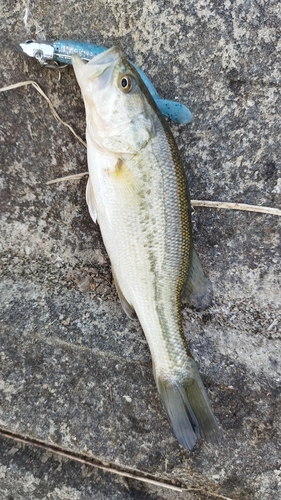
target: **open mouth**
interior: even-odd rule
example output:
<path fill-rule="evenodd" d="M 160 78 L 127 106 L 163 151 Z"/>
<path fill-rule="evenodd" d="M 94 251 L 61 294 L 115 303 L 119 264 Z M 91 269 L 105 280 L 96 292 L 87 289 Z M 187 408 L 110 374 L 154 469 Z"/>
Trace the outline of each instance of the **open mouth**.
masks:
<path fill-rule="evenodd" d="M 96 56 L 87 63 L 87 66 L 99 66 L 99 65 L 103 66 L 107 66 L 114 64 L 119 58 L 121 54 L 121 51 L 119 47 L 115 46 L 114 46 L 104 52 L 101 53 Z"/>
<path fill-rule="evenodd" d="M 113 47 L 104 52 L 99 54 L 88 62 L 84 64 L 81 59 L 77 54 L 73 54 L 72 61 L 76 76 L 81 88 L 85 88 L 85 84 L 86 80 L 93 82 L 95 81 L 95 91 L 103 87 L 109 83 L 116 64 L 120 58 L 121 54 L 121 50 L 118 47 L 114 46 Z"/>

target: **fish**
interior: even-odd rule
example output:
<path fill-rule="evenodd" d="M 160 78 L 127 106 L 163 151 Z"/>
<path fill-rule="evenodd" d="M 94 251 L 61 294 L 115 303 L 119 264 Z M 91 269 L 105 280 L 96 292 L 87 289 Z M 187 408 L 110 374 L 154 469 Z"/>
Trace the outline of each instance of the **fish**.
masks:
<path fill-rule="evenodd" d="M 89 175 L 86 191 L 86 198 L 91 218 L 99 224 L 104 244 L 110 259 L 113 277 L 123 309 L 130 318 L 138 318 L 146 337 L 151 354 L 154 378 L 166 414 L 176 438 L 183 447 L 189 450 L 193 449 L 199 436 L 214 445 L 220 443 L 220 431 L 197 367 L 185 340 L 181 314 L 181 301 L 184 296 L 188 303 L 196 307 L 207 307 L 210 302 L 212 293 L 210 280 L 205 276 L 192 242 L 191 225 L 191 211 L 186 177 L 175 140 L 165 119 L 159 110 L 140 76 L 118 47 L 114 46 L 85 64 L 77 54 L 72 55 L 73 68 L 84 100 L 86 115 L 87 156 Z"/>

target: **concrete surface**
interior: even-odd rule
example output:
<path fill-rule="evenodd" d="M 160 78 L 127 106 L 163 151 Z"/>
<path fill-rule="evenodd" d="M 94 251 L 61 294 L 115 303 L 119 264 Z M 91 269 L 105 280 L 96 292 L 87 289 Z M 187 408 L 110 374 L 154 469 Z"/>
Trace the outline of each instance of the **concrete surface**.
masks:
<path fill-rule="evenodd" d="M 194 238 L 198 251 L 214 285 L 215 298 L 212 306 L 203 313 L 183 308 L 186 337 L 197 361 L 224 435 L 223 447 L 211 450 L 201 441 L 192 454 L 182 449 L 171 432 L 155 388 L 148 349 L 139 324 L 128 320 L 123 313 L 112 282 L 109 264 L 98 229 L 89 218 L 85 200 L 85 179 L 47 187 L 47 180 L 86 170 L 86 152 L 69 131 L 55 121 L 46 103 L 32 86 L 0 94 L 1 190 L 1 304 L 0 427 L 4 430 L 61 447 L 124 468 L 133 468 L 150 473 L 153 477 L 189 487 L 198 487 L 200 491 L 177 493 L 100 472 L 3 438 L 0 450 L 0 499 L 138 499 L 219 498 L 262 500 L 279 500 L 281 496 L 281 435 L 280 218 L 274 216 L 199 208 L 193 214 Z M 1 5 L 1 86 L 33 78 L 41 85 L 62 117 L 83 137 L 85 128 L 83 103 L 71 67 L 63 72 L 60 82 L 56 72 L 43 68 L 14 52 L 13 43 L 32 38 L 74 38 L 110 46 L 117 43 L 151 77 L 160 95 L 186 103 L 193 112 L 194 120 L 190 126 L 172 126 L 186 167 L 192 198 L 260 204 L 280 208 L 281 188 L 280 157 L 280 38 L 281 10 L 278 1 L 145 1 L 31 1 L 7 1 Z"/>

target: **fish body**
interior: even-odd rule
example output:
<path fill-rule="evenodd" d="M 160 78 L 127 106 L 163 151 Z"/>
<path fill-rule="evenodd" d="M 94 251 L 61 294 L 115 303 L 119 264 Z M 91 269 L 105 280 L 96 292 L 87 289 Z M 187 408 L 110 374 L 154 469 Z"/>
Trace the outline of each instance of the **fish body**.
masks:
<path fill-rule="evenodd" d="M 87 128 L 86 128 L 89 177 L 86 193 L 87 201 L 92 218 L 99 223 L 104 243 L 110 258 L 114 279 L 123 308 L 130 317 L 138 317 L 148 342 L 152 358 L 155 381 L 169 420 L 179 442 L 188 449 L 193 449 L 199 433 L 212 443 L 219 441 L 219 431 L 197 368 L 186 344 L 181 319 L 181 296 L 186 293 L 190 301 L 200 305 L 210 293 L 209 281 L 205 277 L 193 247 L 191 237 L 190 205 L 186 181 L 178 150 L 171 132 L 136 70 L 126 59 L 118 48 L 114 47 L 85 64 L 76 54 L 72 60 L 75 72 L 85 103 Z"/>

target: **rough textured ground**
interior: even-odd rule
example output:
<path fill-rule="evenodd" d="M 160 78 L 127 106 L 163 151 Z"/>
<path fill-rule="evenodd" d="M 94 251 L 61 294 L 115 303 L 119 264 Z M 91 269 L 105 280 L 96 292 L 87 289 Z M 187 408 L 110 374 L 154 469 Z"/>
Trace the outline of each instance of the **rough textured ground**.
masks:
<path fill-rule="evenodd" d="M 86 170 L 86 151 L 63 126 L 55 121 L 46 104 L 32 86 L 0 94 L 1 190 L 1 304 L 0 427 L 5 430 L 62 447 L 125 468 L 136 468 L 163 480 L 200 490 L 178 493 L 113 476 L 6 439 L 2 440 L 0 450 L 0 498 L 4 500 L 167 499 L 192 499 L 215 498 L 215 494 L 238 500 L 279 500 L 281 496 L 281 417 L 280 218 L 275 216 L 197 208 L 193 215 L 194 238 L 198 252 L 213 282 L 215 297 L 213 305 L 203 314 L 184 307 L 183 314 L 186 337 L 199 366 L 224 435 L 223 447 L 212 450 L 200 441 L 193 454 L 182 449 L 171 433 L 154 385 L 148 348 L 138 322 L 128 321 L 121 309 L 112 282 L 109 264 L 98 229 L 89 218 L 85 200 L 85 179 L 52 186 L 45 185 L 50 179 Z M 281 192 L 280 149 L 280 48 L 281 9 L 277 1 L 160 1 L 41 1 L 7 1 L 1 5 L 1 86 L 33 78 L 41 85 L 62 117 L 84 137 L 84 108 L 72 69 L 64 71 L 59 82 L 57 72 L 42 68 L 14 52 L 13 43 L 32 38 L 74 38 L 110 46 L 117 43 L 151 77 L 160 95 L 186 103 L 193 112 L 194 120 L 190 126 L 172 126 L 186 167 L 192 198 L 249 203 L 280 207 Z"/>

